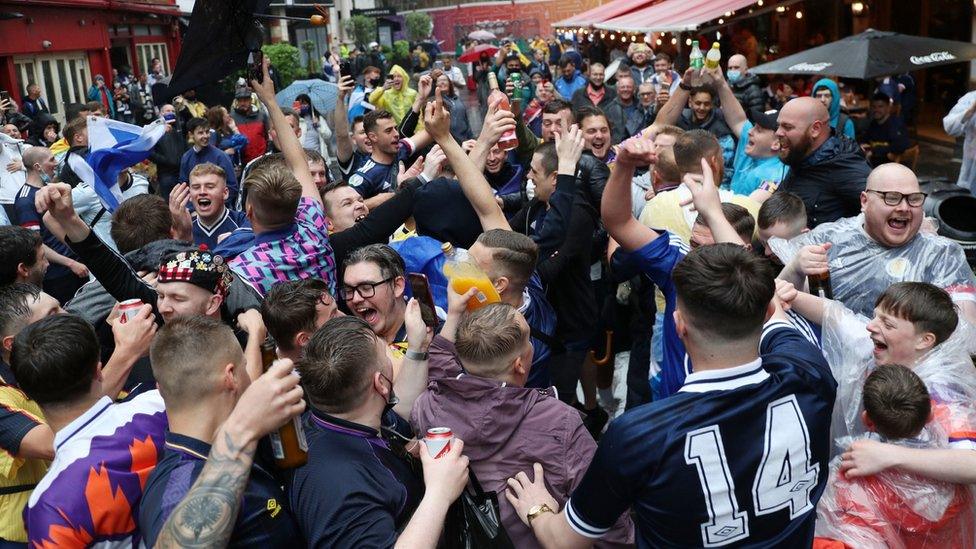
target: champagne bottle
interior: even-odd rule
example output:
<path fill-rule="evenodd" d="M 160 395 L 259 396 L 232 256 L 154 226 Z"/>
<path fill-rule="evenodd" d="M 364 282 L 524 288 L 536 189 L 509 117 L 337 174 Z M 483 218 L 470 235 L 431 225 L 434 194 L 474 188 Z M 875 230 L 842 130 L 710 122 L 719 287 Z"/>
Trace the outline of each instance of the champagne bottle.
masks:
<path fill-rule="evenodd" d="M 300 415 L 293 418 L 279 429 L 269 435 L 276 465 L 281 469 L 291 469 L 306 464 L 308 447 Z M 275 346 L 269 339 L 261 346 L 263 367 L 266 372 L 276 359 Z"/>

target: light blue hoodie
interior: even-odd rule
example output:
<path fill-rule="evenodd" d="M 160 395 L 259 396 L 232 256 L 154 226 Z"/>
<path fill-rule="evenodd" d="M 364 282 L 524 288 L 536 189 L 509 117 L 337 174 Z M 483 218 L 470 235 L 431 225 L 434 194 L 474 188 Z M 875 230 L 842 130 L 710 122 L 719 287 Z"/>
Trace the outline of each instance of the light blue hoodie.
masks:
<path fill-rule="evenodd" d="M 855 131 L 853 121 L 849 118 L 846 119 L 845 127 L 841 130 L 837 128 L 840 118 L 840 93 L 839 88 L 833 80 L 828 78 L 824 78 L 817 81 L 813 88 L 813 95 L 815 96 L 819 88 L 826 88 L 832 93 L 832 100 L 829 108 L 830 120 L 830 125 L 838 132 L 851 139 L 855 139 Z"/>

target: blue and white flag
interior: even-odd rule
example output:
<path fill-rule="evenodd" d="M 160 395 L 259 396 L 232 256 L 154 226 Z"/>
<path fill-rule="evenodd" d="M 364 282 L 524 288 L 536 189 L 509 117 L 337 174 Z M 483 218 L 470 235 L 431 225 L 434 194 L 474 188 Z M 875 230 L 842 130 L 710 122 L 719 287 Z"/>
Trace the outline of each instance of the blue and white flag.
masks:
<path fill-rule="evenodd" d="M 102 117 L 89 116 L 87 125 L 90 152 L 85 160 L 74 154 L 68 156 L 68 163 L 81 180 L 90 185 L 96 192 L 107 211 L 114 212 L 123 198 L 118 182 L 118 176 L 121 171 L 137 164 L 148 158 L 153 147 L 166 131 L 165 124 L 161 119 L 142 127 Z"/>

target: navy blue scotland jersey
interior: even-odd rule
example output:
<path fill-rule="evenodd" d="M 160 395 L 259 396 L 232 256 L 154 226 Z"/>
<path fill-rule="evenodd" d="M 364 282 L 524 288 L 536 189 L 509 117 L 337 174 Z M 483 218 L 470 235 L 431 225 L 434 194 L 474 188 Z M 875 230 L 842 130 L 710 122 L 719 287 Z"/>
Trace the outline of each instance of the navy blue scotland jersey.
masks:
<path fill-rule="evenodd" d="M 348 184 L 367 199 L 382 193 L 394 192 L 398 188 L 397 178 L 399 171 L 399 163 L 404 162 L 407 168 L 406 163 L 416 150 L 412 140 L 408 139 L 401 139 L 396 157 L 391 164 L 383 164 L 370 157 L 348 178 Z"/>
<path fill-rule="evenodd" d="M 212 445 L 187 436 L 167 432 L 163 457 L 149 476 L 146 482 L 139 514 L 139 526 L 148 547 L 153 546 L 167 518 L 188 492 L 204 467 Z M 252 466 L 232 536 L 228 546 L 234 548 L 247 548 L 298 547 L 304 545 L 294 518 L 288 507 L 287 499 L 278 480 L 256 459 Z"/>
<path fill-rule="evenodd" d="M 205 225 L 199 216 L 194 213 L 192 228 L 194 242 L 195 246 L 206 245 L 208 250 L 215 250 L 218 246 L 218 237 L 225 234 L 229 234 L 242 227 L 251 227 L 244 211 L 236 210 L 231 210 L 225 207 L 223 212 L 213 224 L 209 226 Z"/>
<path fill-rule="evenodd" d="M 760 359 L 738 367 L 691 373 L 675 396 L 635 408 L 613 422 L 600 442 L 594 460 L 566 506 L 566 518 L 577 533 L 592 538 L 601 537 L 628 508 L 634 509 L 638 547 L 810 547 L 814 535 L 815 507 L 826 485 L 830 449 L 829 428 L 837 386 L 820 351 L 788 322 L 775 320 L 765 326 L 760 346 Z"/>

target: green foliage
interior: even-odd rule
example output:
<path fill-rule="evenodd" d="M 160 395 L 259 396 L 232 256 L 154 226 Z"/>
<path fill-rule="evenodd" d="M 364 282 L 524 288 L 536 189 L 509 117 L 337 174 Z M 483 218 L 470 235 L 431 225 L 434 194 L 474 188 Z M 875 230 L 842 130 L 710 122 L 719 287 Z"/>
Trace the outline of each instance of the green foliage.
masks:
<path fill-rule="evenodd" d="M 303 73 L 303 68 L 300 63 L 299 49 L 288 43 L 278 43 L 276 44 L 269 44 L 262 46 L 262 51 L 277 71 L 282 89 L 290 84 Z"/>
<path fill-rule="evenodd" d="M 321 69 L 319 59 L 312 53 L 315 49 L 315 42 L 311 40 L 305 40 L 300 45 L 301 49 L 306 53 L 306 65 L 305 67 L 309 75 L 317 75 Z"/>
<path fill-rule="evenodd" d="M 345 22 L 347 34 L 351 35 L 357 44 L 364 46 L 370 42 L 376 40 L 377 32 L 376 20 L 374 18 L 361 15 L 356 15 L 351 17 Z"/>
<path fill-rule="evenodd" d="M 431 18 L 427 13 L 421 12 L 412 12 L 405 15 L 405 22 L 407 38 L 411 41 L 416 42 L 428 38 L 432 32 L 433 26 Z"/>
<path fill-rule="evenodd" d="M 393 43 L 392 58 L 393 56 L 393 63 L 410 70 L 410 51 L 409 42 L 405 40 L 398 40 Z"/>

